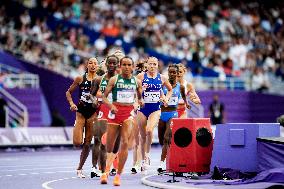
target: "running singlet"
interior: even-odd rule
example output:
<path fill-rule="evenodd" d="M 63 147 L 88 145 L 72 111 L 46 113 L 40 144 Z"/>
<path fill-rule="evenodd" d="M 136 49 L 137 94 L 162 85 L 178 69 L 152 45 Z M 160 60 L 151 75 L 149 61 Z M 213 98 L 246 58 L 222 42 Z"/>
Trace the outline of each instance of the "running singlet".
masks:
<path fill-rule="evenodd" d="M 168 102 L 168 106 L 171 107 L 177 107 L 178 105 L 179 100 L 180 96 L 180 83 L 178 83 L 180 82 L 176 83 L 176 85 L 173 89 L 173 91 L 172 95 L 169 100 Z M 168 91 L 166 87 L 163 87 L 163 91 L 165 95 L 166 95 Z"/>
<path fill-rule="evenodd" d="M 161 90 L 162 86 L 161 75 L 160 76 L 159 72 L 155 78 L 149 78 L 147 75 L 147 73 L 144 74 L 144 78 L 142 81 L 142 87 L 143 91 L 142 96 L 144 100 L 145 104 L 151 104 L 151 106 L 160 106 L 160 102 Z"/>
<path fill-rule="evenodd" d="M 92 85 L 92 81 L 88 81 L 87 78 L 87 74 L 84 74 L 82 83 L 79 86 L 79 97 L 80 101 L 87 103 L 92 103 L 92 100 L 90 98 L 90 92 Z"/>
<path fill-rule="evenodd" d="M 138 87 L 137 83 L 136 78 L 132 76 L 130 79 L 126 79 L 124 78 L 119 74 L 117 77 L 117 79 L 115 85 L 112 90 L 113 100 L 113 102 L 117 102 L 127 104 L 133 104 L 135 100 L 135 95 Z"/>
<path fill-rule="evenodd" d="M 106 80 L 106 74 L 104 75 L 103 76 L 99 86 L 100 90 L 102 93 L 103 95 L 108 84 L 109 80 Z M 108 97 L 107 97 L 110 103 L 112 103 L 112 93 L 109 93 Z"/>

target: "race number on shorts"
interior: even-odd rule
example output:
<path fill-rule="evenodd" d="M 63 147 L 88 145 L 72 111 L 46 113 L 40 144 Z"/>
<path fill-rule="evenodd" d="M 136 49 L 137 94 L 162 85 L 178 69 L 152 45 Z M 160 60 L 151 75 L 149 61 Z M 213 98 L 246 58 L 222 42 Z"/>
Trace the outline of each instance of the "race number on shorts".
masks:
<path fill-rule="evenodd" d="M 103 117 L 103 112 L 101 111 L 99 111 L 98 117 L 99 119 Z"/>
<path fill-rule="evenodd" d="M 115 119 L 115 114 L 114 114 L 110 111 L 109 110 L 108 118 L 111 119 Z"/>

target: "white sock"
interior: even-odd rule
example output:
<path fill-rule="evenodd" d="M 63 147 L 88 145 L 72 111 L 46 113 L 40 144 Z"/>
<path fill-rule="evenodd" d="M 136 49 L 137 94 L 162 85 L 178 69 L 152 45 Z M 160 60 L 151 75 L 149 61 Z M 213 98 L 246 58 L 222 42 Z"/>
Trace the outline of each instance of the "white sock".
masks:
<path fill-rule="evenodd" d="M 145 153 L 145 157 L 148 158 L 149 158 L 149 153 Z"/>

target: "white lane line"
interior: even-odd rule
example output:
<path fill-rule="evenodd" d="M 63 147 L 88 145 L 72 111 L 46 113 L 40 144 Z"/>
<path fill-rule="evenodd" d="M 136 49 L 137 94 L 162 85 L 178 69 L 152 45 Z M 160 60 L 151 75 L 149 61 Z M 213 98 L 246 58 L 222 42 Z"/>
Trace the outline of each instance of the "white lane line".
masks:
<path fill-rule="evenodd" d="M 37 175 L 41 173 L 33 172 L 29 174 L 33 175 Z"/>
<path fill-rule="evenodd" d="M 74 166 L 70 166 L 66 167 L 51 167 L 41 168 L 37 168 L 23 169 L 16 169 L 4 170 L 0 170 L 0 172 L 5 172 L 10 171 L 8 172 L 19 171 L 28 171 L 37 170 L 41 170 L 56 169 L 63 169 L 61 168 L 66 169 L 72 168 L 73 170 L 74 168 Z"/>
<path fill-rule="evenodd" d="M 48 186 L 49 184 L 60 181 L 74 179 L 80 179 L 77 177 L 71 177 L 69 178 L 64 178 L 48 181 L 44 182 L 42 185 L 43 188 L 46 189 L 54 189 L 52 187 Z M 130 172 L 124 172 L 124 174 L 130 174 Z M 90 177 L 85 177 L 88 178 Z"/>
<path fill-rule="evenodd" d="M 13 168 L 17 167 L 15 168 L 24 167 L 34 167 L 35 165 L 35 163 L 33 164 L 19 165 L 8 165 L 10 166 L 4 165 L 0 165 L 0 167 L 1 169 L 6 168 Z M 37 165 L 37 167 L 50 167 L 50 165 Z M 57 164 L 51 166 L 60 166 L 63 164 L 59 165 L 55 165 Z M 37 162 L 36 164 L 39 164 L 43 162 L 41 161 L 42 162 Z M 44 162 L 47 163 L 49 162 Z M 0 160 L 1 162 L 1 158 Z M 71 167 L 71 164 L 70 165 Z"/>
<path fill-rule="evenodd" d="M 65 178 L 59 179 L 48 181 L 42 184 L 42 187 L 45 189 L 54 189 L 48 186 L 48 185 L 54 182 L 66 180 L 72 179 L 76 179 L 78 177 L 73 177 L 69 178 Z"/>
<path fill-rule="evenodd" d="M 14 175 L 3 175 L 7 177 L 12 177 Z"/>
<path fill-rule="evenodd" d="M 158 175 L 156 174 L 152 175 L 146 176 L 141 179 L 142 184 L 146 185 L 147 186 L 158 188 L 165 189 L 199 189 L 201 188 L 197 188 L 190 186 L 186 186 L 172 185 L 169 183 L 160 183 L 152 181 L 147 180 L 147 178 Z"/>
<path fill-rule="evenodd" d="M 53 172 L 49 171 L 50 172 L 43 172 L 43 174 L 53 174 L 57 172 Z"/>
<path fill-rule="evenodd" d="M 21 174 L 17 174 L 20 176 L 24 176 L 28 175 L 23 173 Z"/>

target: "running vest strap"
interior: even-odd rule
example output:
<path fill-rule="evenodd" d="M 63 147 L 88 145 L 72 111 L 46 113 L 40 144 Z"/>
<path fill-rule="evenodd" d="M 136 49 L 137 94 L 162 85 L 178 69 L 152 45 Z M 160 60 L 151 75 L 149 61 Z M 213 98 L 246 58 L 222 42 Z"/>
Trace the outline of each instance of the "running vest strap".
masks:
<path fill-rule="evenodd" d="M 118 76 L 117 74 L 116 82 L 112 90 L 113 98 L 113 102 L 116 102 L 128 104 L 133 104 L 135 100 L 135 95 L 138 87 L 137 82 L 135 77 L 133 75 L 130 79 L 126 79 L 124 78 L 119 74 Z"/>
<path fill-rule="evenodd" d="M 172 91 L 173 91 L 172 95 L 169 100 L 168 102 L 168 106 L 171 107 L 177 107 L 178 105 L 178 101 L 180 97 L 180 84 L 181 83 L 177 82 L 175 87 L 174 87 Z M 163 87 L 163 91 L 165 95 L 166 95 L 168 91 L 166 87 Z"/>
<path fill-rule="evenodd" d="M 108 84 L 109 80 L 106 79 L 106 74 L 104 74 L 102 78 L 99 86 L 100 90 L 102 93 L 103 95 Z M 109 93 L 108 97 L 107 97 L 110 102 L 112 102 L 112 93 Z"/>
<path fill-rule="evenodd" d="M 91 99 L 90 98 L 90 92 L 92 85 L 92 81 L 88 81 L 87 78 L 87 73 L 83 75 L 83 80 L 80 84 L 79 87 L 79 97 L 80 101 L 82 101 L 86 103 L 92 103 Z"/>
<path fill-rule="evenodd" d="M 142 96 L 144 100 L 145 104 L 151 103 L 153 105 L 155 104 L 160 105 L 160 100 L 162 85 L 161 74 L 160 76 L 159 72 L 155 78 L 149 78 L 147 74 L 148 73 L 144 73 L 144 78 L 142 81 L 142 87 L 143 91 Z"/>

